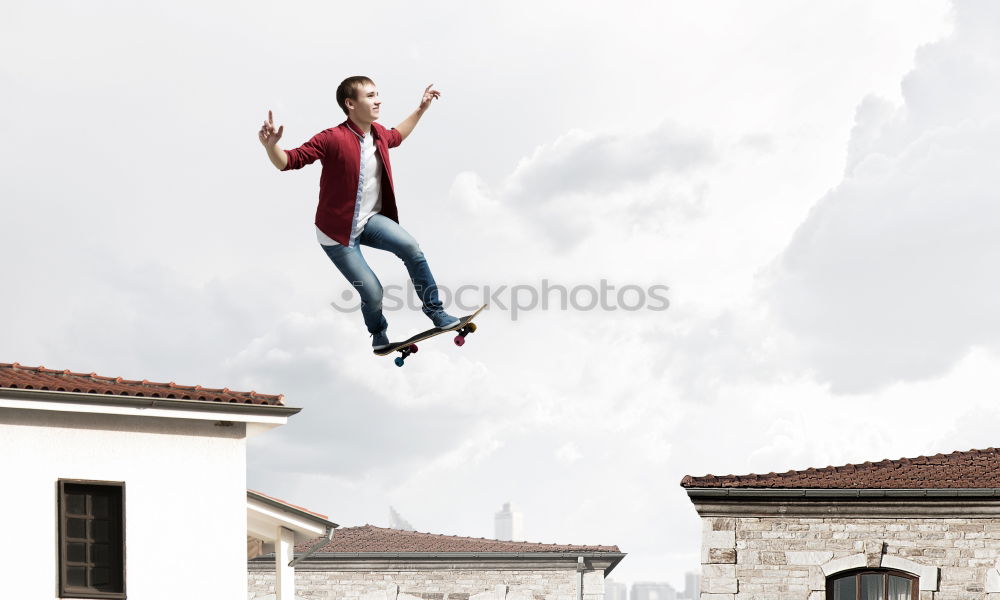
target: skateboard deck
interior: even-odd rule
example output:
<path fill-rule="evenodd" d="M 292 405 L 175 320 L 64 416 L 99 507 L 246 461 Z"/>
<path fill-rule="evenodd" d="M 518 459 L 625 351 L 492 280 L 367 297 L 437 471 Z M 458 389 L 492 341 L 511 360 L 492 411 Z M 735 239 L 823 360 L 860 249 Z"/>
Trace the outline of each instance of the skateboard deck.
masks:
<path fill-rule="evenodd" d="M 454 342 L 459 347 L 463 346 L 467 335 L 476 331 L 476 324 L 472 322 L 488 305 L 484 305 L 471 314 L 463 317 L 456 326 L 445 330 L 433 328 L 417 334 L 404 341 L 391 343 L 388 347 L 372 352 L 381 357 L 397 351 L 401 354 L 393 360 L 397 366 L 402 367 L 406 358 L 419 350 L 416 343 L 445 333 L 457 332 Z"/>

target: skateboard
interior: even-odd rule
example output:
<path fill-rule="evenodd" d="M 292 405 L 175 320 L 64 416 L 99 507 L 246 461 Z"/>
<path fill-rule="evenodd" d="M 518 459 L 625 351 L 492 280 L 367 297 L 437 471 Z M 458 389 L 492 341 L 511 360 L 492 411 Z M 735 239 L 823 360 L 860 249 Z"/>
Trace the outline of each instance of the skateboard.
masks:
<path fill-rule="evenodd" d="M 454 342 L 459 347 L 463 346 L 467 335 L 477 330 L 476 324 L 472 322 L 488 305 L 483 305 L 473 313 L 461 318 L 458 324 L 451 328 L 444 330 L 433 328 L 417 334 L 404 341 L 392 343 L 387 347 L 373 352 L 380 357 L 396 352 L 401 354 L 393 360 L 398 367 L 404 366 L 405 359 L 419 350 L 416 343 L 444 333 L 457 332 Z"/>

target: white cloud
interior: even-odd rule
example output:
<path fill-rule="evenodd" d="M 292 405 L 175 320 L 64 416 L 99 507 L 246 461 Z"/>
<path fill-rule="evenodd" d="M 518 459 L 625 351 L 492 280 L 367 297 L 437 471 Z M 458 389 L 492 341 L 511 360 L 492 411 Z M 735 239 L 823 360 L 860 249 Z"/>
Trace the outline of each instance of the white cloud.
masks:
<path fill-rule="evenodd" d="M 1000 263 L 1000 203 L 996 202 L 1000 179 L 1000 57 L 1000 42 L 989 32 L 1000 26 L 1000 11 L 987 3 L 959 2 L 954 36 L 920 50 L 915 68 L 904 80 L 904 104 L 893 109 L 884 102 L 870 97 L 859 106 L 844 180 L 818 202 L 767 276 L 767 293 L 774 314 L 795 336 L 807 367 L 841 391 L 867 389 L 896 381 L 940 377 L 975 345 L 1000 342 L 1000 320 L 995 309 L 1000 289 L 994 266 Z"/>
<path fill-rule="evenodd" d="M 502 208 L 520 218 L 518 227 L 545 242 L 544 249 L 565 253 L 578 246 L 630 237 L 638 230 L 661 232 L 662 223 L 696 217 L 702 212 L 707 179 L 704 171 L 719 161 L 713 143 L 705 133 L 689 131 L 675 125 L 662 124 L 648 129 L 610 133 L 573 130 L 537 148 L 528 156 L 523 158 L 495 193 L 484 189 L 482 181 L 473 182 L 468 175 L 457 180 L 451 191 L 469 211 Z"/>
<path fill-rule="evenodd" d="M 584 456 L 575 442 L 568 442 L 557 448 L 554 454 L 557 461 L 568 464 L 572 464 L 584 457 Z"/>

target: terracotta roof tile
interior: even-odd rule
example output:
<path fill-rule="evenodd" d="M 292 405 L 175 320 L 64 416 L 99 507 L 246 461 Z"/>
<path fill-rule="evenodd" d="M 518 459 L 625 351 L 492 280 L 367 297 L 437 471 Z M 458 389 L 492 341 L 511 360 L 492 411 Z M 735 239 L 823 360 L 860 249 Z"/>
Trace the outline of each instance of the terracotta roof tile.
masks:
<path fill-rule="evenodd" d="M 283 405 L 283 396 L 234 391 L 227 388 L 219 389 L 179 385 L 173 382 L 161 383 L 144 380 L 127 380 L 120 377 L 107 377 L 91 373 L 80 373 L 63 370 L 47 369 L 43 366 L 35 367 L 24 366 L 16 363 L 0 363 L 0 388 L 56 391 L 103 395 L 114 395 L 262 405 Z"/>
<path fill-rule="evenodd" d="M 806 489 L 950 489 L 1000 488 L 1000 450 L 993 447 L 981 450 L 957 451 L 953 453 L 860 463 L 767 474 L 686 476 L 681 480 L 681 486 L 687 488 L 783 488 Z"/>
<path fill-rule="evenodd" d="M 323 553 L 395 553 L 418 552 L 444 553 L 449 552 L 503 553 L 520 552 L 551 552 L 556 553 L 579 552 L 621 552 L 617 546 L 544 544 L 540 543 L 503 541 L 489 539 L 454 536 L 399 530 L 366 525 L 362 526 L 337 529 L 331 541 L 316 552 Z M 296 547 L 296 551 L 307 551 L 319 538 Z"/>

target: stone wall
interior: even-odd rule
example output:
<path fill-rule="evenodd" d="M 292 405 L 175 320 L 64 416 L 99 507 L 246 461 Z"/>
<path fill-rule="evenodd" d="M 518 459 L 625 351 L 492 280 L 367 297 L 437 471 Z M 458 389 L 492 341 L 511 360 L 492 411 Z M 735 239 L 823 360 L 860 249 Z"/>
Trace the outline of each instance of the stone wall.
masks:
<path fill-rule="evenodd" d="M 307 561 L 296 567 L 296 596 L 306 600 L 576 600 L 578 576 L 575 568 L 535 570 L 525 569 L 451 569 L 447 568 L 417 569 L 311 570 Z M 249 600 L 264 600 L 275 593 L 275 576 L 273 570 L 251 569 L 249 575 Z M 604 600 L 604 571 L 599 569 L 584 571 L 584 600 Z"/>
<path fill-rule="evenodd" d="M 835 573 L 863 567 L 888 568 L 905 571 L 919 576 L 920 600 L 1000 600 L 1000 572 L 997 568 L 1000 557 L 1000 518 L 888 518 L 763 516 L 759 517 L 703 516 L 702 575 L 701 600 L 826 600 L 826 578 Z"/>

